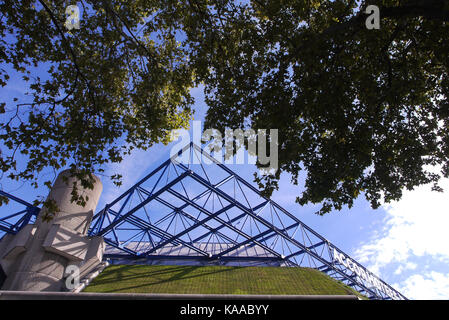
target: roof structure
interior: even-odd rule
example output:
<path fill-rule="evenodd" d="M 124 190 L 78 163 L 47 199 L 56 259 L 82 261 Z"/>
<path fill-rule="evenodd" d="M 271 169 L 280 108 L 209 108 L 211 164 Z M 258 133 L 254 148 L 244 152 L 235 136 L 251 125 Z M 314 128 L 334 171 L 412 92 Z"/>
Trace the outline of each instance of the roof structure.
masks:
<path fill-rule="evenodd" d="M 349 286 L 371 299 L 406 299 L 403 295 L 379 278 L 271 199 L 266 198 L 252 185 L 193 143 L 185 147 L 105 207 L 94 216 L 89 235 L 102 235 L 107 245 L 105 257 L 139 263 L 151 263 L 155 260 L 167 260 L 176 263 L 228 264 L 265 265 L 289 267 L 308 267 L 316 269 Z"/>
<path fill-rule="evenodd" d="M 195 144 L 191 143 L 162 164 L 98 213 L 94 218 L 91 227 L 90 234 L 103 236 L 109 247 L 105 254 L 114 257 L 120 256 L 142 260 L 162 259 L 185 260 L 207 263 L 230 264 L 240 263 L 246 260 L 248 264 L 276 265 L 294 267 L 298 266 L 315 268 L 344 283 L 372 299 L 405 299 L 405 297 L 351 258 L 274 201 L 263 197 L 256 188 Z"/>
<path fill-rule="evenodd" d="M 0 214 L 0 240 L 5 233 L 15 234 L 22 228 L 26 225 L 34 222 L 40 209 L 25 201 L 1 190 L 0 191 L 0 196 L 5 197 L 8 201 L 8 205 L 4 206 Z"/>

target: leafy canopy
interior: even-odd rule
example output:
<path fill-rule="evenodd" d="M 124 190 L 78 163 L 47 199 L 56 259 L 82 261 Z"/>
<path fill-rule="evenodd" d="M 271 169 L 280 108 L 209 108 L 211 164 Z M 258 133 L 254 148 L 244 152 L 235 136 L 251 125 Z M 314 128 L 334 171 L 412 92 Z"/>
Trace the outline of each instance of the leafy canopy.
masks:
<path fill-rule="evenodd" d="M 213 126 L 219 129 L 226 127 L 279 128 L 279 170 L 275 175 L 256 177 L 256 181 L 263 187 L 268 195 L 277 187 L 281 171 L 292 174 L 292 182 L 297 185 L 300 171 L 306 171 L 305 191 L 296 198 L 300 204 L 323 203 L 319 213 L 323 214 L 346 205 L 350 207 L 359 195 L 363 194 L 375 209 L 382 202 L 400 199 L 404 188 L 411 189 L 419 185 L 434 182 L 434 190 L 441 190 L 436 183 L 441 176 L 449 177 L 449 76 L 449 2 L 439 0 L 367 1 L 358 6 L 358 1 L 274 1 L 254 0 L 247 6 L 236 7 L 232 2 L 221 2 L 215 7 L 198 7 L 193 30 L 200 30 L 188 35 L 194 44 L 198 67 L 208 64 L 204 77 L 209 108 L 206 127 Z M 378 30 L 368 30 L 365 23 L 368 16 L 365 12 L 367 5 L 377 5 L 380 9 L 382 27 Z M 435 166 L 441 169 L 439 173 L 432 173 L 428 169 Z"/>
<path fill-rule="evenodd" d="M 1 116 L 0 139 L 3 145 L 0 163 L 0 170 L 14 180 L 30 180 L 37 188 L 37 175 L 45 168 L 49 167 L 57 170 L 68 165 L 87 187 L 92 183 L 91 173 L 98 169 L 100 173 L 107 162 L 120 162 L 124 155 L 136 148 L 146 149 L 159 142 L 168 143 L 170 130 L 186 127 L 192 115 L 191 105 L 193 101 L 189 91 L 194 85 L 193 69 L 188 65 L 186 48 L 180 47 L 176 39 L 176 32 L 169 16 L 157 15 L 161 1 L 83 1 L 78 3 L 81 8 L 80 28 L 69 30 L 64 26 L 66 19 L 65 8 L 72 3 L 68 1 L 0 1 L 0 32 L 2 39 L 0 43 L 0 85 L 4 86 L 11 82 L 10 73 L 19 73 L 27 84 L 25 101 L 0 101 Z M 17 163 L 16 159 L 18 152 L 28 158 L 26 164 Z M 120 184 L 120 175 L 113 175 L 114 182 Z M 74 199 L 82 200 L 74 191 Z"/>
<path fill-rule="evenodd" d="M 170 130 L 187 126 L 192 116 L 190 88 L 203 83 L 209 108 L 205 127 L 223 128 L 279 128 L 279 170 L 276 174 L 255 178 L 268 196 L 277 187 L 281 172 L 291 173 L 293 183 L 297 184 L 301 170 L 306 172 L 305 190 L 296 200 L 301 204 L 322 203 L 321 214 L 350 205 L 362 192 L 375 208 L 379 206 L 382 194 L 386 202 L 401 198 L 401 190 L 432 182 L 437 183 L 441 176 L 449 177 L 448 93 L 449 5 L 445 0 L 381 0 L 363 1 L 339 0 L 264 0 L 242 1 L 214 0 L 78 1 L 82 15 L 79 29 L 65 30 L 67 1 L 0 1 L 0 63 L 0 84 L 5 87 L 10 81 L 10 73 L 21 73 L 27 84 L 28 101 L 0 101 L 1 122 L 0 139 L 5 147 L 0 159 L 1 170 L 13 179 L 30 180 L 37 186 L 37 174 L 47 167 L 58 169 L 69 166 L 89 185 L 88 175 L 109 162 L 121 162 L 123 155 L 137 148 L 145 149 L 159 142 L 168 143 Z M 369 31 L 365 25 L 367 5 L 378 5 L 381 13 L 381 29 Z M 28 160 L 24 167 L 16 163 L 16 153 L 22 153 Z M 428 165 L 441 167 L 440 173 L 427 172 Z M 112 176 L 119 183 L 120 175 Z"/>

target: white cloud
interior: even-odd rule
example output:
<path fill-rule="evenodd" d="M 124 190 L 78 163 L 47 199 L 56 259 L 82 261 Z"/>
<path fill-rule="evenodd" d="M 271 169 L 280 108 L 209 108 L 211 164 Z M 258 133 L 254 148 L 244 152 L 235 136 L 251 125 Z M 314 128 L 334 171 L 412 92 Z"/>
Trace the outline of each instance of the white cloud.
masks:
<path fill-rule="evenodd" d="M 398 287 L 403 294 L 408 297 L 419 300 L 427 300 L 448 299 L 449 287 L 449 274 L 445 274 L 433 271 L 423 276 L 419 274 L 412 275 L 406 280 L 402 286 L 398 284 Z"/>
<path fill-rule="evenodd" d="M 407 273 L 408 278 L 403 277 L 396 287 L 404 288 L 404 294 L 410 298 L 431 299 L 438 297 L 449 298 L 449 276 L 434 270 L 435 266 L 449 262 L 449 207 L 449 178 L 441 181 L 441 186 L 445 189 L 445 193 L 432 192 L 430 185 L 422 186 L 412 191 L 406 191 L 400 201 L 384 206 L 387 215 L 384 221 L 384 228 L 374 235 L 372 239 L 357 250 L 356 254 L 360 262 L 364 263 L 374 272 L 380 275 L 384 272 L 394 276 L 404 275 L 404 270 L 414 270 L 413 274 Z M 410 260 L 418 259 L 430 262 L 425 271 L 423 265 L 418 265 Z M 444 276 L 446 281 L 440 281 Z"/>
<path fill-rule="evenodd" d="M 408 263 L 404 264 L 399 265 L 399 266 L 394 273 L 395 275 L 399 275 L 403 273 L 404 271 L 409 270 L 414 270 L 419 266 L 415 263 L 411 262 L 406 262 Z"/>

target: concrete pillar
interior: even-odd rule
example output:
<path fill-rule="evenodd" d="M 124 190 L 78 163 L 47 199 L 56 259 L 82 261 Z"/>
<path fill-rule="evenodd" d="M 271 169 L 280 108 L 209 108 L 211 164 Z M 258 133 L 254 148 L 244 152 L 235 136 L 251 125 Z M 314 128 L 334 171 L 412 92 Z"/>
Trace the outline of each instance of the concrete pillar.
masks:
<path fill-rule="evenodd" d="M 29 291 L 61 291 L 64 285 L 63 281 L 65 268 L 74 261 L 78 263 L 84 259 L 88 248 L 88 241 L 86 235 L 102 190 L 102 183 L 96 176 L 93 190 L 83 189 L 79 182 L 77 185 L 79 194 L 89 198 L 84 207 L 70 201 L 73 183 L 77 180 L 66 170 L 60 173 L 47 197 L 55 200 L 59 210 L 51 222 L 44 222 L 41 218 L 46 212 L 42 209 L 36 221 L 34 234 L 30 235 L 26 244 L 21 243 L 24 250 L 9 261 L 7 256 L 3 256 L 2 264 L 8 265 L 7 277 L 2 289 L 6 290 Z M 68 177 L 68 182 L 63 182 L 63 176 Z"/>

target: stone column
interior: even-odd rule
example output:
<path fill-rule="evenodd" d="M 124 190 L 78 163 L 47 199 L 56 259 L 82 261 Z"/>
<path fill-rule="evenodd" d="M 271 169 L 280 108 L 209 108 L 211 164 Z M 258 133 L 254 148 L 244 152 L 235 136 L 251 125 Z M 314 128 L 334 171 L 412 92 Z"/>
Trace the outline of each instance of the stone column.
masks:
<path fill-rule="evenodd" d="M 64 285 L 63 281 L 65 268 L 70 264 L 78 264 L 86 258 L 86 254 L 89 248 L 90 239 L 86 235 L 89 227 L 102 190 L 102 183 L 96 176 L 93 190 L 85 189 L 78 183 L 78 194 L 89 197 L 84 207 L 70 201 L 73 183 L 78 180 L 71 177 L 68 170 L 60 173 L 47 197 L 56 201 L 59 211 L 50 222 L 44 222 L 41 218 L 45 213 L 46 209 L 42 209 L 37 218 L 35 225 L 24 228 L 10 240 L 6 249 L 0 254 L 2 265 L 6 270 L 7 277 L 2 289 L 6 290 L 35 291 L 61 291 Z M 68 177 L 68 182 L 63 181 L 63 176 Z"/>

